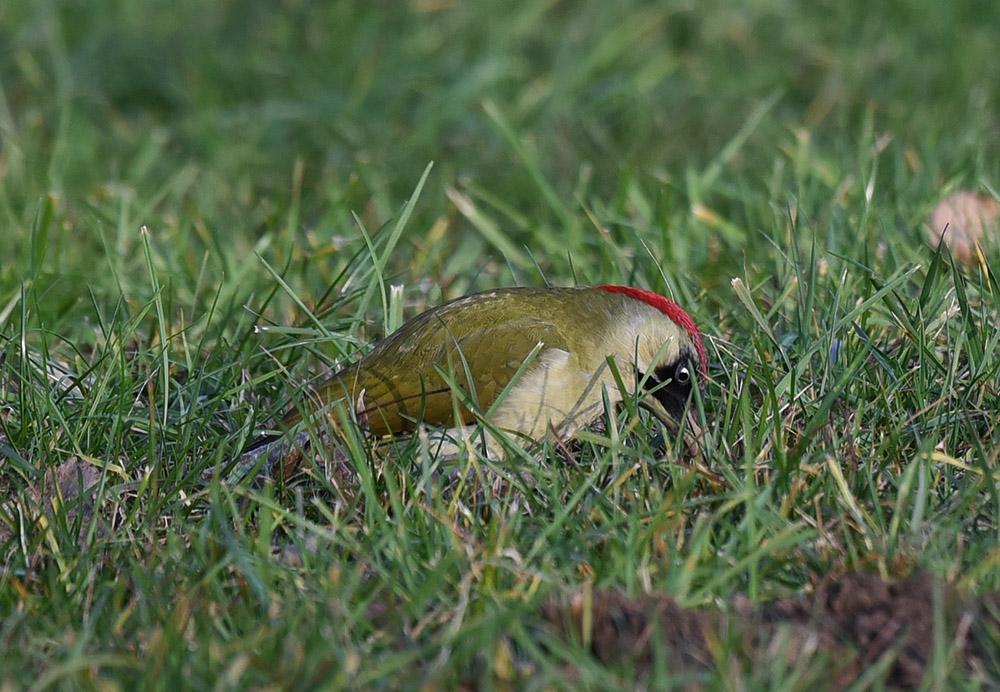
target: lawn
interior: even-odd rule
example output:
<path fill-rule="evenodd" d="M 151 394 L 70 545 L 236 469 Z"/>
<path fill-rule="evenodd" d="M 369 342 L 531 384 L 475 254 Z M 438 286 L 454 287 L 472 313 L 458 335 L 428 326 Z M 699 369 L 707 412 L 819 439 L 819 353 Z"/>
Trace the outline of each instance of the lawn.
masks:
<path fill-rule="evenodd" d="M 401 0 L 397 2 L 34 0 L 0 8 L 0 690 L 87 689 L 759 690 L 998 689 L 1000 586 L 1000 248 L 993 225 L 971 257 L 934 248 L 931 213 L 943 198 L 967 190 L 988 210 L 1000 192 L 1000 3 L 969 0 L 606 2 Z M 310 387 L 421 311 L 457 296 L 497 286 L 587 285 L 628 284 L 668 295 L 694 316 L 709 346 L 709 385 L 693 406 L 705 432 L 695 450 L 633 405 L 611 409 L 572 445 L 540 444 L 504 459 L 436 457 L 425 436 L 376 441 L 348 423 L 286 474 L 270 467 L 241 474 L 240 453 L 287 409 L 308 406 Z M 884 640 L 860 640 L 849 627 L 783 617 L 798 603 L 822 604 L 855 624 L 885 605 Z M 916 674 L 903 676 L 898 659 L 916 611 L 926 626 Z M 864 602 L 845 616 L 832 595 L 854 589 Z"/>

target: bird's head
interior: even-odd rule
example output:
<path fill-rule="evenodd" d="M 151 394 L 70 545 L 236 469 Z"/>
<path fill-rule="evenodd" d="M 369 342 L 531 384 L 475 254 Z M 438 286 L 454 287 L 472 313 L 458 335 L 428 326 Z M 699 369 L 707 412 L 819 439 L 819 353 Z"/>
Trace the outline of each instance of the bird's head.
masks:
<path fill-rule="evenodd" d="M 703 394 L 707 379 L 707 354 L 701 334 L 691 317 L 675 303 L 656 293 L 627 286 L 598 286 L 602 290 L 626 296 L 634 300 L 626 303 L 629 307 L 625 316 L 621 339 L 617 348 L 619 361 L 633 365 L 638 381 L 637 386 L 650 394 L 642 399 L 642 405 L 663 421 L 665 412 L 678 422 L 682 419 L 693 389 L 697 386 Z"/>

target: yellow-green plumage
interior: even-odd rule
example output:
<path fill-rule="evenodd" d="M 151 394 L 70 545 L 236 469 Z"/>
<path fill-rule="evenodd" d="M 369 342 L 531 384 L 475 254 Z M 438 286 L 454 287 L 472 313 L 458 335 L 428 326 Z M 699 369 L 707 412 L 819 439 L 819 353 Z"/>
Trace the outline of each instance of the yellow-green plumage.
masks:
<path fill-rule="evenodd" d="M 397 433 L 413 429 L 415 420 L 442 426 L 465 425 L 477 419 L 468 407 L 455 405 L 454 390 L 440 371 L 450 373 L 452 381 L 486 412 L 496 405 L 490 417 L 496 427 L 538 439 L 551 427 L 568 435 L 597 415 L 606 389 L 611 402 L 622 398 L 606 361 L 610 355 L 630 387 L 637 386 L 635 372 L 651 372 L 664 364 L 690 363 L 692 376 L 703 375 L 704 349 L 689 317 L 677 308 L 687 322 L 680 326 L 658 308 L 633 296 L 603 288 L 506 288 L 467 296 L 428 310 L 399 328 L 360 360 L 335 374 L 317 389 L 317 396 L 324 407 L 342 402 L 356 410 L 374 434 Z M 496 400 L 530 357 L 530 361 L 499 404 Z M 285 424 L 295 423 L 299 415 L 291 415 Z"/>

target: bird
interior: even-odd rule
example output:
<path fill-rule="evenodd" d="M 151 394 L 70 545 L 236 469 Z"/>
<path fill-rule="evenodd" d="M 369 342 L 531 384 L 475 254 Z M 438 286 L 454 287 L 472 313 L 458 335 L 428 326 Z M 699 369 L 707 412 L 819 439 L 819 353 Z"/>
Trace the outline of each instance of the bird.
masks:
<path fill-rule="evenodd" d="M 472 425 L 482 418 L 493 429 L 538 442 L 553 432 L 564 441 L 601 416 L 606 400 L 615 405 L 629 395 L 662 420 L 682 419 L 694 388 L 706 388 L 708 363 L 703 337 L 689 314 L 674 302 L 652 291 L 626 286 L 602 285 L 589 287 L 511 287 L 482 291 L 443 303 L 406 322 L 365 355 L 316 386 L 312 402 L 329 416 L 337 405 L 349 407 L 366 429 L 379 436 L 411 432 L 420 424 L 450 428 Z M 284 431 L 299 423 L 307 406 L 294 409 L 280 421 Z M 486 445 L 491 456 L 502 454 L 502 443 L 492 434 Z"/>

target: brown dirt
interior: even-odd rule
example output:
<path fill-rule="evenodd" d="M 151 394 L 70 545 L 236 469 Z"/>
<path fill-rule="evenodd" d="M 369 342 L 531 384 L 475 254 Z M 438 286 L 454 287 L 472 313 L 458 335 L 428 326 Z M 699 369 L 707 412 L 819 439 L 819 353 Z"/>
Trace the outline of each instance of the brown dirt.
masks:
<path fill-rule="evenodd" d="M 741 666 L 744 671 L 771 665 L 808 670 L 820 690 L 846 690 L 873 666 L 883 667 L 885 684 L 896 690 L 918 690 L 935 656 L 944 651 L 946 671 L 956 669 L 1000 685 L 1000 593 L 977 598 L 964 597 L 938 579 L 924 573 L 891 583 L 871 575 L 855 574 L 821 583 L 811 594 L 785 598 L 754 607 L 744 598 L 734 599 L 726 613 L 686 609 L 668 596 L 656 593 L 630 597 L 614 590 L 575 595 L 568 604 L 549 603 L 542 612 L 558 631 L 579 641 L 588 641 L 595 656 L 606 664 L 630 659 L 640 669 L 648 669 L 654 659 L 662 660 L 671 671 L 694 672 Z M 729 656 L 719 661 L 720 641 L 729 643 Z M 592 623 L 585 637 L 581 625 L 587 617 Z"/>

